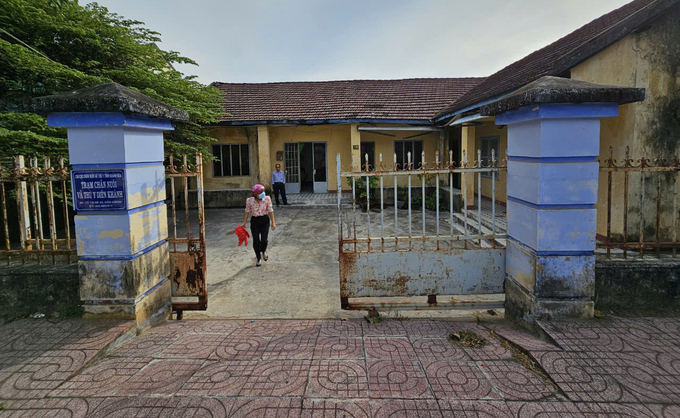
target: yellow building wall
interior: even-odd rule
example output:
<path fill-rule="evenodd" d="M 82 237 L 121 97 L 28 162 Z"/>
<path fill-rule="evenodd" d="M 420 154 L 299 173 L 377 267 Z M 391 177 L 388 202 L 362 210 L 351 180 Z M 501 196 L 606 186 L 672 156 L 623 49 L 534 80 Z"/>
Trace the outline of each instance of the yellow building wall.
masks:
<path fill-rule="evenodd" d="M 497 136 L 499 139 L 499 155 L 495 155 L 499 165 L 505 164 L 507 145 L 507 127 L 495 125 L 494 118 L 481 120 L 482 125 L 476 126 L 475 133 L 475 146 L 478 151 L 481 146 L 481 139 L 485 137 L 490 137 Z M 505 203 L 507 199 L 507 171 L 501 171 L 495 185 L 495 198 L 498 203 Z M 490 199 L 492 195 L 493 185 L 493 178 L 482 177 L 481 186 L 482 196 Z M 478 176 L 475 174 L 474 187 L 475 194 L 478 190 Z M 473 156 L 468 156 L 468 163 L 471 164 L 478 158 L 476 154 Z"/>
<path fill-rule="evenodd" d="M 630 147 L 630 155 L 637 160 L 643 156 L 652 159 L 660 157 L 672 159 L 673 155 L 661 155 L 661 148 L 654 143 L 660 139 L 652 137 L 651 122 L 654 119 L 657 103 L 680 84 L 680 79 L 670 74 L 662 67 L 651 62 L 649 58 L 658 38 L 658 31 L 663 29 L 665 25 L 672 24 L 670 16 L 666 21 L 658 22 L 646 31 L 628 36 L 572 69 L 570 74 L 573 79 L 605 84 L 642 88 L 646 88 L 646 97 L 643 102 L 624 105 L 619 108 L 619 116 L 601 120 L 601 133 L 600 160 L 606 160 L 609 156 L 609 148 L 613 147 L 613 156 L 620 164 L 624 157 L 626 146 Z M 631 173 L 629 177 L 628 230 L 629 239 L 639 236 L 640 218 L 644 216 L 644 225 L 648 239 L 653 231 L 648 230 L 652 225 L 655 229 L 656 215 L 656 174 L 651 175 L 646 179 L 645 196 L 647 203 L 640 211 L 640 173 Z M 612 197 L 611 232 L 614 239 L 620 239 L 623 232 L 624 182 L 623 174 L 615 173 L 612 177 Z M 598 234 L 604 237 L 607 233 L 607 201 L 608 177 L 606 173 L 601 173 L 599 180 L 598 211 Z M 672 200 L 665 197 L 672 196 L 672 190 L 666 190 L 668 196 L 663 196 L 661 228 L 661 232 L 672 230 Z M 678 155 L 677 137 L 676 139 L 675 155 Z"/>
<path fill-rule="evenodd" d="M 207 190 L 215 190 L 249 188 L 257 181 L 257 174 L 251 165 L 251 172 L 250 176 L 229 177 L 213 177 L 213 169 L 212 162 L 206 162 L 204 165 L 204 188 Z M 218 127 L 216 128 L 207 128 L 204 132 L 209 136 L 218 140 L 208 146 L 212 149 L 212 144 L 235 144 L 248 143 L 247 128 L 243 127 Z M 253 153 L 257 153 L 257 149 L 251 145 L 249 152 L 252 160 Z"/>
<path fill-rule="evenodd" d="M 311 142 L 326 142 L 327 146 L 327 167 L 328 191 L 337 191 L 336 160 L 336 155 L 340 152 L 343 169 L 348 171 L 351 163 L 350 124 L 338 124 L 336 125 L 300 126 L 279 127 L 273 126 L 269 126 L 269 132 L 271 163 L 271 171 L 275 170 L 275 166 L 277 163 L 281 164 L 282 170 L 286 171 L 285 161 L 277 161 L 276 154 L 284 151 L 284 143 Z M 347 186 L 343 185 L 343 191 Z"/>

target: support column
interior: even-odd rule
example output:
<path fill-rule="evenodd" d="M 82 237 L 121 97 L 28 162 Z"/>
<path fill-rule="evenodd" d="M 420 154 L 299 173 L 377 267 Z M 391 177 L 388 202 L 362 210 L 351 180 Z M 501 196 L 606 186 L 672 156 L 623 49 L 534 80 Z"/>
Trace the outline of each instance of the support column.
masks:
<path fill-rule="evenodd" d="M 506 259 L 506 316 L 532 325 L 536 320 L 572 317 L 593 317 L 594 308 L 596 211 L 599 166 L 597 161 L 600 137 L 600 119 L 617 116 L 619 104 L 642 100 L 645 90 L 611 87 L 552 77 L 545 77 L 482 109 L 482 115 L 495 115 L 496 125 L 508 125 L 508 176 L 507 187 L 508 239 Z"/>
<path fill-rule="evenodd" d="M 258 125 L 257 130 L 257 136 L 259 164 L 259 182 L 266 188 L 271 188 L 271 168 L 270 147 L 268 127 L 267 125 Z"/>
<path fill-rule="evenodd" d="M 177 110 L 114 82 L 77 91 L 38 99 L 35 103 L 36 110 L 48 114 L 48 125 L 67 128 L 70 160 L 72 167 L 72 186 L 80 280 L 80 295 L 86 317 L 111 317 L 135 319 L 140 330 L 168 319 L 172 309 L 167 236 L 167 216 L 164 166 L 163 131 L 173 129 L 171 119 L 189 120 L 186 112 Z"/>
<path fill-rule="evenodd" d="M 466 126 L 462 127 L 461 146 L 461 158 L 465 158 L 469 166 L 472 167 L 476 159 L 475 138 L 475 126 Z M 466 175 L 462 175 L 461 182 L 461 193 L 463 192 L 463 188 L 465 188 L 465 192 L 467 197 L 469 209 L 474 207 L 475 197 L 475 174 L 468 174 Z"/>
<path fill-rule="evenodd" d="M 361 139 L 361 133 L 358 129 L 358 124 L 351 124 L 350 127 L 351 153 L 352 159 L 356 165 L 351 169 L 354 171 L 360 171 L 362 164 L 360 145 Z M 388 160 L 391 161 L 391 158 Z"/>

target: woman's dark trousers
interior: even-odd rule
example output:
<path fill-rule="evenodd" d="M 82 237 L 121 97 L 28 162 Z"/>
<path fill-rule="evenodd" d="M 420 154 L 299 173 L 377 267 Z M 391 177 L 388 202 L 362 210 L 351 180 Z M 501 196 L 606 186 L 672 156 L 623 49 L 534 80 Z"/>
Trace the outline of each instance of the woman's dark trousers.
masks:
<path fill-rule="evenodd" d="M 253 247 L 258 261 L 261 260 L 261 253 L 265 252 L 267 248 L 269 227 L 270 223 L 269 216 L 265 215 L 266 216 L 255 216 L 251 218 L 251 231 L 253 239 Z"/>

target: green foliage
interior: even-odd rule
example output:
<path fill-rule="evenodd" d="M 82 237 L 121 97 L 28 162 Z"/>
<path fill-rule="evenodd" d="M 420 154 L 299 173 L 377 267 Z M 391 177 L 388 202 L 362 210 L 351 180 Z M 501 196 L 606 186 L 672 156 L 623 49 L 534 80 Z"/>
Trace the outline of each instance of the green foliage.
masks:
<path fill-rule="evenodd" d="M 362 177 L 357 179 L 355 184 L 357 205 L 366 206 L 367 198 L 366 177 Z M 371 203 L 372 205 L 379 200 L 379 176 L 368 176 L 368 183 Z M 352 178 L 347 178 L 346 180 L 349 187 L 352 187 Z"/>
<path fill-rule="evenodd" d="M 65 130 L 47 127 L 44 117 L 30 113 L 22 113 L 32 98 L 63 92 L 107 82 L 114 81 L 188 112 L 190 116 L 190 122 L 175 123 L 175 131 L 166 133 L 166 154 L 171 155 L 202 153 L 207 157 L 211 156 L 208 143 L 214 140 L 203 134 L 201 125 L 216 122 L 223 111 L 219 104 L 221 97 L 217 88 L 202 85 L 192 76 L 186 76 L 172 68 L 172 63 L 197 64 L 175 51 L 164 51 L 157 47 L 161 35 L 144 27 L 143 22 L 123 18 L 94 3 L 83 6 L 72 0 L 3 0 L 0 4 L 0 154 L 7 156 L 19 154 L 42 156 L 68 155 Z"/>

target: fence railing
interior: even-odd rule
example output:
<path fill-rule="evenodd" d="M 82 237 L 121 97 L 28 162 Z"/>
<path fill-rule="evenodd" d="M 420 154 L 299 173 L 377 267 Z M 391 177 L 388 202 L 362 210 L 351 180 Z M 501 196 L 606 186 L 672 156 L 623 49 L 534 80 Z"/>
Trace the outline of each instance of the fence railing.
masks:
<path fill-rule="evenodd" d="M 644 157 L 636 159 L 630 157 L 630 148 L 626 147 L 625 158 L 619 161 L 613 158 L 613 148 L 609 147 L 609 159 L 600 160 L 600 173 L 606 173 L 606 207 L 600 194 L 599 209 L 606 209 L 606 236 L 598 235 L 597 248 L 606 249 L 606 257 L 611 258 L 614 251 L 625 259 L 630 255 L 644 257 L 646 251 L 654 253 L 657 257 L 663 254 L 676 257 L 680 244 L 678 240 L 678 229 L 680 225 L 680 213 L 678 205 L 678 191 L 680 179 L 680 158 L 669 161 L 662 159 L 649 159 Z"/>
<path fill-rule="evenodd" d="M 45 158 L 41 161 L 33 157 L 26 162 L 24 156 L 16 156 L 13 161 L 6 165 L 0 165 L 0 197 L 2 208 L 4 242 L 0 252 L 0 259 L 8 265 L 19 259 L 22 265 L 29 261 L 36 261 L 41 265 L 46 259 L 53 264 L 62 263 L 73 263 L 76 259 L 76 245 L 71 233 L 71 220 L 68 199 L 70 188 L 70 170 L 64 163 L 64 159 L 60 157 L 58 166 L 53 166 L 49 158 Z M 12 199 L 16 201 L 16 214 L 11 211 L 8 204 Z M 14 222 L 19 223 L 16 231 Z"/>
<path fill-rule="evenodd" d="M 433 162 L 427 163 L 424 151 L 416 168 L 409 151 L 405 163 L 399 164 L 395 153 L 391 166 L 385 165 L 381 153 L 376 167 L 370 167 L 367 153 L 360 169 L 353 159 L 351 172 L 342 172 L 339 154 L 337 158 L 337 191 L 342 190 L 343 179 L 352 184 L 351 218 L 342 209 L 342 197 L 338 192 L 338 229 L 341 252 L 373 252 L 466 249 L 503 248 L 507 234 L 498 232 L 496 222 L 496 180 L 499 172 L 507 171 L 507 162 L 498 162 L 494 150 L 488 160 L 482 160 L 481 150 L 477 152 L 477 159 L 469 164 L 464 150 L 462 162 L 454 162 L 452 150 L 447 161 L 441 161 L 437 151 Z M 491 174 L 490 214 L 483 214 L 482 174 Z M 453 174 L 461 174 L 462 209 L 458 213 L 454 207 Z M 448 213 L 449 228 L 445 231 L 441 226 L 440 209 L 443 205 Z M 434 216 L 426 211 L 426 200 L 431 197 L 434 192 Z M 414 212 L 413 204 L 419 187 L 421 216 Z M 471 177 L 477 177 L 476 193 L 465 187 Z M 379 227 L 376 232 L 377 222 L 371 205 L 379 206 Z M 400 202 L 405 206 L 407 214 L 399 215 Z M 448 192 L 448 206 L 440 197 Z M 402 202 L 399 196 L 405 185 L 405 195 Z M 393 195 L 388 202 L 385 196 L 389 190 Z M 414 177 L 420 181 L 420 186 L 413 186 Z M 366 216 L 366 222 L 356 220 L 358 216 Z M 357 216 L 357 207 L 366 212 Z M 476 199 L 477 203 L 475 210 L 470 203 Z M 428 184 L 427 178 L 434 179 L 434 184 Z M 390 214 L 386 223 L 386 208 Z M 483 218 L 488 220 L 488 225 L 483 225 Z M 372 193 L 377 195 L 372 202 Z M 405 222 L 399 223 L 403 216 Z M 357 188 L 361 189 L 357 196 Z"/>

